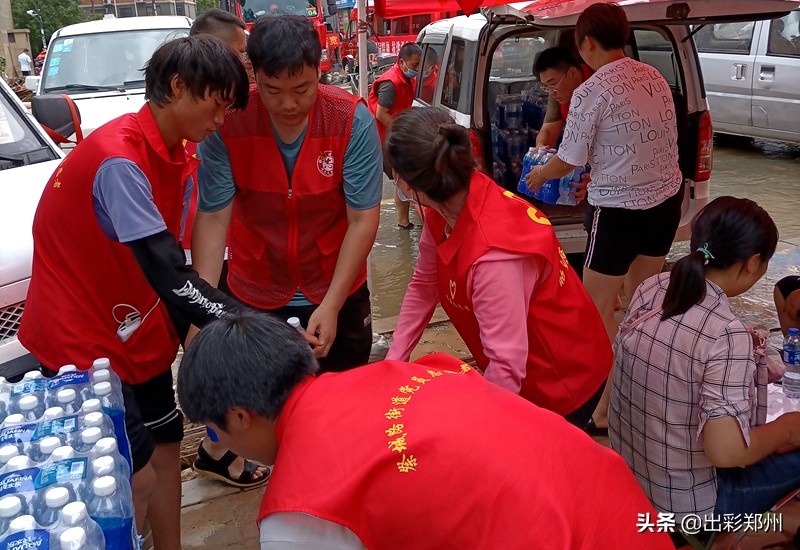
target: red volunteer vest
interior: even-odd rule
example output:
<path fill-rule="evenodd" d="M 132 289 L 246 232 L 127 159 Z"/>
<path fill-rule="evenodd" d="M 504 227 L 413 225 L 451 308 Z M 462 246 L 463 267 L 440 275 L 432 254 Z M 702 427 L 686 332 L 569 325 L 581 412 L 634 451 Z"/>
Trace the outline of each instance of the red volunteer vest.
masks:
<path fill-rule="evenodd" d="M 266 111 L 256 89 L 252 89 L 246 110 L 228 112 L 220 132 L 228 150 L 236 188 L 230 231 L 228 286 L 241 301 L 263 309 L 275 309 L 288 303 L 298 288 L 314 303 L 320 303 L 329 289 L 348 224 L 343 186 L 344 155 L 351 135 L 355 109 L 360 99 L 333 86 L 320 85 L 316 103 L 309 117 L 308 126 L 290 183 Z M 366 280 L 366 262 L 350 292 L 355 292 Z"/>
<path fill-rule="evenodd" d="M 177 237 L 180 227 L 186 179 L 198 164 L 183 151 L 180 160 L 173 160 L 167 150 L 148 104 L 137 113 L 122 116 L 97 129 L 71 152 L 49 180 L 39 203 L 33 224 L 34 248 L 32 275 L 19 335 L 21 343 L 47 367 L 54 370 L 67 363 L 75 363 L 80 369 L 88 369 L 97 357 L 107 357 L 122 380 L 134 384 L 142 383 L 166 371 L 176 356 L 179 340 L 166 308 L 146 280 L 128 247 L 107 238 L 98 224 L 93 206 L 93 184 L 98 168 L 107 158 L 120 157 L 133 160 L 151 183 L 154 200 L 169 230 Z M 115 336 L 119 325 L 112 313 L 113 308 L 118 319 L 122 319 L 132 310 L 123 304 L 133 306 L 144 316 L 149 313 L 138 330 L 124 343 Z"/>
<path fill-rule="evenodd" d="M 399 64 L 395 64 L 376 80 L 373 85 L 368 96 L 368 106 L 373 115 L 377 114 L 378 100 L 378 88 L 382 82 L 390 81 L 394 86 L 396 94 L 396 98 L 392 108 L 389 109 L 389 113 L 392 118 L 396 118 L 401 112 L 412 106 L 414 96 L 415 80 L 409 78 L 403 74 L 399 67 Z M 387 128 L 380 121 L 376 119 L 377 126 L 382 145 L 384 145 Z"/>
<path fill-rule="evenodd" d="M 596 71 L 586 64 L 581 64 L 581 68 L 583 75 L 584 81 L 590 78 Z M 569 113 L 569 102 L 560 104 L 560 112 L 562 121 L 566 121 L 567 117 Z"/>
<path fill-rule="evenodd" d="M 527 202 L 500 188 L 488 177 L 476 171 L 471 179 L 468 197 L 451 235 L 445 239 L 445 219 L 430 209 L 426 209 L 426 223 L 437 244 L 437 267 L 441 305 L 482 369 L 489 364 L 480 339 L 480 331 L 466 283 L 468 274 L 477 259 L 493 248 L 517 254 L 540 255 L 553 268 L 548 276 L 539 282 L 529 305 L 527 322 L 528 346 L 527 376 L 523 379 L 520 395 L 538 405 L 563 415 L 574 411 L 598 390 L 612 367 L 612 352 L 600 315 L 577 275 L 569 265 L 547 218 Z"/>
<path fill-rule="evenodd" d="M 302 512 L 348 527 L 368 549 L 505 549 L 553 548 L 558 550 L 609 548 L 672 549 L 668 535 L 636 532 L 637 514 L 657 515 L 623 459 L 611 450 L 599 445 L 559 417 L 485 381 L 474 369 L 449 356 L 436 353 L 414 363 L 383 361 L 349 371 L 307 379 L 294 390 L 280 414 L 276 430 L 279 453 L 260 508 L 259 522 L 274 512 Z"/>

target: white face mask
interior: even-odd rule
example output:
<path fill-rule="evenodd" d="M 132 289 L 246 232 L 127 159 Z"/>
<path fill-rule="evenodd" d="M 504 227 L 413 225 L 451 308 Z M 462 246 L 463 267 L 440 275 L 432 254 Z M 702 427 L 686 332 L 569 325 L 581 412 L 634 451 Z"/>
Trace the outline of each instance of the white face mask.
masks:
<path fill-rule="evenodd" d="M 398 184 L 399 175 L 398 177 L 397 175 L 393 181 L 394 182 L 398 197 L 401 201 L 406 202 L 418 204 L 418 202 L 413 198 L 407 195 L 400 187 Z"/>

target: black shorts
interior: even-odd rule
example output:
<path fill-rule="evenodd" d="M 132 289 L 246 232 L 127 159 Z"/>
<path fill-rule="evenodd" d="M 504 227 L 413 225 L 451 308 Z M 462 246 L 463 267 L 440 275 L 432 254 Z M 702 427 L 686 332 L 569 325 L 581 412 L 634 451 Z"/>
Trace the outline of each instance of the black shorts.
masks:
<path fill-rule="evenodd" d="M 611 276 L 624 276 L 638 255 L 654 257 L 666 256 L 670 249 L 680 222 L 683 196 L 683 186 L 680 191 L 657 206 L 648 209 L 636 210 L 608 207 L 597 207 L 590 205 L 586 212 L 584 225 L 588 233 L 585 266 L 598 273 Z"/>
<path fill-rule="evenodd" d="M 785 277 L 779 281 L 775 285 L 785 300 L 788 299 L 789 295 L 795 291 L 800 290 L 800 276 L 793 275 Z"/>
<path fill-rule="evenodd" d="M 366 282 L 357 291 L 347 298 L 338 316 L 336 336 L 327 356 L 319 360 L 320 372 L 339 372 L 364 365 L 368 363 L 372 345 L 372 333 L 370 295 Z M 316 305 L 293 307 L 285 306 L 268 312 L 278 316 L 285 320 L 291 317 L 298 317 L 303 327 L 307 327 L 309 318 L 317 307 Z"/>
<path fill-rule="evenodd" d="M 125 420 L 126 430 L 130 445 L 134 473 L 143 468 L 149 461 L 157 444 L 181 442 L 183 435 L 183 415 L 177 407 L 173 385 L 172 369 L 142 384 L 132 385 L 123 382 L 122 387 L 125 410 Z"/>

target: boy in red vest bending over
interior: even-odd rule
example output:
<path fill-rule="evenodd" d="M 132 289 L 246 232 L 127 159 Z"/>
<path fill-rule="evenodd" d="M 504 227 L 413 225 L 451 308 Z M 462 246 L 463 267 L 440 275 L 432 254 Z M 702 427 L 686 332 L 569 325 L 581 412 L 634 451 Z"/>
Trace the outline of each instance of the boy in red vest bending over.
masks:
<path fill-rule="evenodd" d="M 414 363 L 384 361 L 346 372 L 313 376 L 316 364 L 306 341 L 285 323 L 270 316 L 242 313 L 225 317 L 206 326 L 190 345 L 178 376 L 178 397 L 188 417 L 214 428 L 222 443 L 244 456 L 275 466 L 258 514 L 262 549 L 284 547 L 355 549 L 440 548 L 465 549 L 594 549 L 599 548 L 664 550 L 673 548 L 668 535 L 636 527 L 647 517 L 657 516 L 623 459 L 559 417 L 485 380 L 473 368 L 450 356 L 436 353 Z"/>
<path fill-rule="evenodd" d="M 412 106 L 420 63 L 422 50 L 416 43 L 406 43 L 400 49 L 397 62 L 374 82 L 370 90 L 368 98 L 369 109 L 375 116 L 382 145 L 384 145 L 386 132 L 391 126 L 393 120 L 402 112 Z M 410 229 L 414 227 L 409 218 L 409 202 L 401 200 L 395 189 L 395 203 L 398 215 L 398 226 L 402 229 Z M 392 170 L 384 160 L 384 172 L 388 178 L 392 179 L 393 175 Z"/>
<path fill-rule="evenodd" d="M 76 147 L 55 171 L 42 195 L 33 224 L 34 252 L 31 281 L 19 334 L 20 341 L 51 372 L 70 362 L 87 370 L 96 358 L 107 357 L 123 383 L 126 429 L 131 448 L 133 469 L 132 485 L 137 529 L 142 532 L 146 516 L 151 520 L 155 546 L 160 550 L 180 549 L 180 478 L 179 447 L 183 434 L 182 417 L 176 406 L 170 367 L 189 324 L 202 325 L 237 307 L 237 302 L 209 285 L 185 264 L 185 254 L 176 240 L 192 183 L 190 176 L 197 164 L 184 150 L 183 140 L 198 142 L 217 129 L 228 106 L 242 108 L 247 104 L 248 78 L 239 54 L 213 37 L 181 37 L 165 44 L 154 53 L 145 70 L 145 94 L 148 101 L 138 113 L 125 115 L 102 126 Z"/>

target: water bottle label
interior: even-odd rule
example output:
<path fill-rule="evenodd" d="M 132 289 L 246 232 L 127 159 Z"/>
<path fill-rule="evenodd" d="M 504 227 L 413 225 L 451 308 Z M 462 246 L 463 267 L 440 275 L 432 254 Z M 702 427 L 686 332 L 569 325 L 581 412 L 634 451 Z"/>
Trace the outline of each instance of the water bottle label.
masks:
<path fill-rule="evenodd" d="M 784 363 L 791 365 L 800 365 L 800 351 L 792 351 L 785 349 L 783 351 L 784 358 L 783 356 Z"/>
<path fill-rule="evenodd" d="M 81 372 L 69 372 L 50 380 L 48 380 L 47 389 L 51 391 L 56 390 L 62 387 L 70 385 L 84 385 L 89 383 L 89 373 L 85 371 Z"/>
<path fill-rule="evenodd" d="M 133 523 L 132 518 L 107 518 L 93 517 L 102 530 L 105 538 L 106 550 L 131 550 L 134 538 L 133 533 Z"/>
<path fill-rule="evenodd" d="M 62 483 L 70 481 L 82 480 L 86 478 L 87 472 L 88 458 L 74 458 L 47 464 L 42 467 L 35 482 L 37 488 L 45 487 L 57 483 Z"/>
<path fill-rule="evenodd" d="M 47 530 L 40 529 L 36 530 L 16 533 L 0 540 L 0 550 L 49 550 L 49 540 L 50 536 Z"/>
<path fill-rule="evenodd" d="M 67 434 L 74 433 L 78 428 L 78 415 L 74 415 L 40 423 L 39 428 L 36 433 L 34 439 L 41 439 L 52 435 Z"/>
<path fill-rule="evenodd" d="M 34 423 L 15 426 L 10 426 L 0 430 L 0 446 L 10 444 L 28 443 L 34 439 L 37 431 L 38 425 Z"/>
<path fill-rule="evenodd" d="M 14 385 L 11 394 L 15 396 L 23 395 L 33 393 L 40 393 L 46 391 L 47 385 L 49 381 L 44 379 L 36 379 L 34 380 L 29 380 L 20 382 Z"/>
<path fill-rule="evenodd" d="M 32 492 L 36 490 L 35 479 L 39 471 L 36 467 L 3 474 L 0 478 L 0 498 L 9 494 L 14 494 Z"/>

